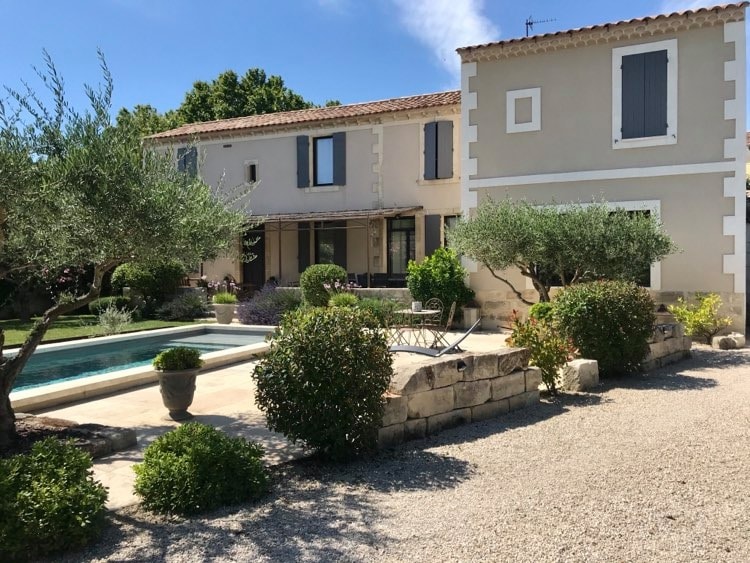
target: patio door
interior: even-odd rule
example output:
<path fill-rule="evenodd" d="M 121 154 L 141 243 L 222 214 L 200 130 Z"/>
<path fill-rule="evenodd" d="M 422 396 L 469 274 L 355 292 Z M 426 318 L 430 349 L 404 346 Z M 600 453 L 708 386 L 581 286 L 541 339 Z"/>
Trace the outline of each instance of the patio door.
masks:
<path fill-rule="evenodd" d="M 411 217 L 409 218 L 394 218 L 388 219 L 388 275 L 406 275 L 408 262 L 415 259 L 415 219 Z"/>

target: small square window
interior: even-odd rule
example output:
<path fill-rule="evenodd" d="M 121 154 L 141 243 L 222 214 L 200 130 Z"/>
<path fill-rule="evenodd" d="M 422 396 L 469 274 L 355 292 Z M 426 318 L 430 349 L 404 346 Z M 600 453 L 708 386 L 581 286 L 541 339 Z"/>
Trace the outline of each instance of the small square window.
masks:
<path fill-rule="evenodd" d="M 257 161 L 247 161 L 245 164 L 245 182 L 248 184 L 255 184 L 258 180 L 258 165 Z"/>
<path fill-rule="evenodd" d="M 535 131 L 541 130 L 541 88 L 530 88 L 528 89 L 509 91 L 506 92 L 506 133 L 517 133 Z"/>

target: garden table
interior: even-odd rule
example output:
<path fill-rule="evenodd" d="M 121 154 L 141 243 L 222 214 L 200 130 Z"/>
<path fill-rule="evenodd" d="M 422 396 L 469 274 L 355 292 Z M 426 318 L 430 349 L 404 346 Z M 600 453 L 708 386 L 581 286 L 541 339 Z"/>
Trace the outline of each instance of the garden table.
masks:
<path fill-rule="evenodd" d="M 409 308 L 397 310 L 394 313 L 404 318 L 408 321 L 400 326 L 396 327 L 398 331 L 397 337 L 399 344 L 430 347 L 432 343 L 428 341 L 428 336 L 433 336 L 433 332 L 426 327 L 426 321 L 435 316 L 441 314 L 441 311 L 436 309 L 423 309 L 419 311 L 415 311 Z M 413 335 L 413 343 L 410 336 Z"/>

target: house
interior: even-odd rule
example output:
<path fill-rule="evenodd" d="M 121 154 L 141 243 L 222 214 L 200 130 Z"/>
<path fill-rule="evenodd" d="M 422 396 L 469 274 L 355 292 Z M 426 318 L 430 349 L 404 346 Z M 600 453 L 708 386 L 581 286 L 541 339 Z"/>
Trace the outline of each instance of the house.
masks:
<path fill-rule="evenodd" d="M 689 298 L 698 292 L 719 292 L 737 329 L 744 331 L 746 303 L 745 165 L 746 155 L 745 109 L 746 103 L 745 2 L 741 2 L 485 44 L 458 49 L 462 61 L 461 212 L 468 216 L 485 197 L 521 199 L 552 205 L 601 199 L 629 210 L 657 213 L 681 251 L 652 266 L 646 282 L 658 304 L 671 304 L 681 295 Z M 470 280 L 490 324 L 503 324 L 522 303 L 481 267 L 473 266 Z M 537 294 L 518 272 L 506 273 L 529 299 Z"/>
<path fill-rule="evenodd" d="M 222 176 L 225 185 L 253 184 L 251 204 L 253 216 L 264 217 L 265 223 L 246 236 L 259 239 L 252 250 L 258 257 L 245 265 L 225 258 L 202 265 L 202 273 L 210 279 L 221 279 L 228 275 L 248 287 L 258 287 L 272 277 L 284 283 L 297 283 L 301 272 L 312 263 L 337 263 L 346 269 L 362 285 L 403 287 L 408 260 L 422 258 L 444 243 L 444 227 L 460 214 L 459 143 L 460 91 L 450 91 L 364 103 L 260 115 L 193 124 L 151 136 L 148 142 L 173 149 L 180 167 L 199 174 L 207 183 L 215 185 Z"/>

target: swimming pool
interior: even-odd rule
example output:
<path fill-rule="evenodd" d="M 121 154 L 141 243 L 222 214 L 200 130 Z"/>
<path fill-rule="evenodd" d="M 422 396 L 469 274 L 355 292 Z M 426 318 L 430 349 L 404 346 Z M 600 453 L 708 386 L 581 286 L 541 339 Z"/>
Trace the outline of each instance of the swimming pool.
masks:
<path fill-rule="evenodd" d="M 178 331 L 173 329 L 112 337 L 40 346 L 32 356 L 17 380 L 13 390 L 22 391 L 52 384 L 142 367 L 148 367 L 159 352 L 173 346 L 184 346 L 199 349 L 203 354 L 251 345 L 264 342 L 268 330 L 238 326 L 199 325 L 195 327 L 180 327 Z"/>

